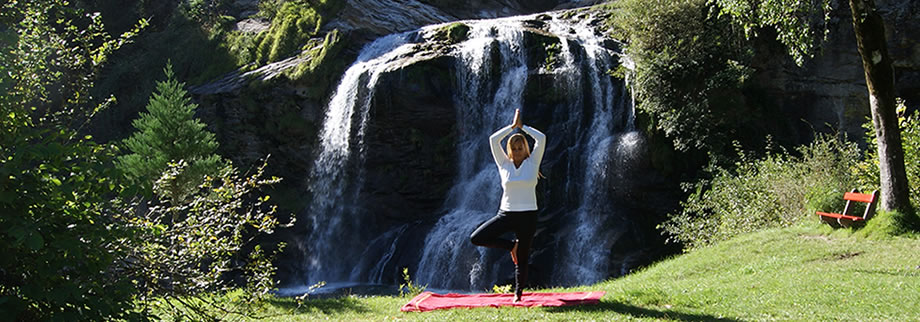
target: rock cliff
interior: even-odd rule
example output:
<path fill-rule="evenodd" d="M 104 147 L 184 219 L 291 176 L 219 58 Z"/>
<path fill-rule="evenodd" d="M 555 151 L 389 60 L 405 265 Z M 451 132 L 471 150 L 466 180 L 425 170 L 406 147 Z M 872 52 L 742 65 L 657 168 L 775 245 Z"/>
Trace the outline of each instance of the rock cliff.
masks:
<path fill-rule="evenodd" d="M 849 138 L 861 142 L 865 134 L 861 126 L 870 117 L 868 96 L 861 62 L 852 25 L 852 20 L 847 1 L 834 1 L 835 10 L 830 21 L 828 38 L 821 53 L 801 67 L 796 66 L 783 52 L 776 51 L 765 55 L 756 67 L 760 82 L 791 127 L 798 130 L 790 136 L 797 137 L 799 142 L 806 142 L 812 138 L 813 131 L 826 132 L 838 131 L 847 134 Z M 897 94 L 908 102 L 908 106 L 915 108 L 920 104 L 920 19 L 920 2 L 907 0 L 875 1 L 885 21 L 889 50 L 895 64 Z"/>

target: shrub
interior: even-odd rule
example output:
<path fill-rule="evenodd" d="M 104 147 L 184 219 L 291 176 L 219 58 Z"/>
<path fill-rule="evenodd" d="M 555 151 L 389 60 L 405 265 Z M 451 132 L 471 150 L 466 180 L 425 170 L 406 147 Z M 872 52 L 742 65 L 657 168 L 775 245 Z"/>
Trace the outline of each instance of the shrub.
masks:
<path fill-rule="evenodd" d="M 866 223 L 866 226 L 859 230 L 858 234 L 868 238 L 879 239 L 883 239 L 906 234 L 916 234 L 918 230 L 916 215 L 894 211 L 887 211 L 881 210 Z"/>
<path fill-rule="evenodd" d="M 0 2 L 0 22 L 4 23 L 0 67 L 0 255 L 0 319 L 18 321 L 59 320 L 100 320 L 134 318 L 128 312 L 133 304 L 134 287 L 129 280 L 115 274 L 114 263 L 124 253 L 117 247 L 119 238 L 131 235 L 113 219 L 113 197 L 121 193 L 123 187 L 112 165 L 115 147 L 97 143 L 77 130 L 111 101 L 100 102 L 89 95 L 99 68 L 115 50 L 128 41 L 144 24 L 119 37 L 108 35 L 99 15 L 86 13 L 62 0 L 32 0 Z"/>
<path fill-rule="evenodd" d="M 907 114 L 907 108 L 903 100 L 898 99 L 899 126 L 901 130 L 902 144 L 911 200 L 914 211 L 910 213 L 898 213 L 895 217 L 900 219 L 891 222 L 903 226 L 892 228 L 896 232 L 920 231 L 920 219 L 915 208 L 920 204 L 920 110 L 916 110 L 911 114 Z M 862 189 L 869 191 L 879 189 L 879 171 L 878 144 L 873 125 L 870 119 L 862 126 L 866 130 L 867 156 L 856 168 L 859 183 Z"/>
<path fill-rule="evenodd" d="M 423 292 L 427 287 L 427 285 L 422 286 L 417 284 L 413 282 L 410 276 L 408 271 L 408 267 L 404 267 L 402 271 L 402 275 L 404 282 L 399 285 L 400 295 L 403 296 L 413 297 Z"/>
<path fill-rule="evenodd" d="M 268 204 L 269 197 L 261 192 L 265 187 L 280 182 L 279 178 L 264 178 L 265 162 L 252 175 L 245 175 L 231 166 L 226 166 L 213 176 L 207 178 L 184 203 L 155 202 L 145 211 L 125 211 L 120 219 L 134 231 L 129 244 L 129 254 L 122 263 L 124 274 L 131 276 L 142 292 L 140 297 L 145 307 L 149 306 L 174 318 L 194 320 L 215 320 L 214 312 L 251 316 L 245 306 L 271 295 L 275 287 L 273 258 L 283 249 L 284 244 L 262 246 L 257 243 L 257 238 L 269 234 L 282 225 L 274 214 L 277 208 Z M 170 163 L 164 174 L 154 185 L 154 190 L 160 190 L 163 185 L 172 185 L 176 178 L 172 173 L 182 173 L 187 162 Z M 243 293 L 233 295 L 234 301 L 219 300 L 237 288 L 242 288 Z M 242 305 L 241 310 L 233 309 L 238 305 Z"/>
<path fill-rule="evenodd" d="M 787 152 L 771 153 L 760 159 L 754 159 L 739 150 L 737 162 L 732 170 L 714 166 L 709 171 L 712 175 L 711 181 L 702 181 L 686 186 L 695 190 L 682 205 L 683 211 L 670 215 L 670 219 L 659 227 L 671 235 L 669 240 L 683 243 L 686 248 L 694 248 L 725 240 L 740 234 L 775 227 L 787 227 L 812 217 L 815 210 L 842 209 L 841 196 L 856 183 L 850 169 L 860 160 L 860 153 L 856 144 L 845 142 L 829 136 L 820 136 L 815 142 L 797 149 L 799 156 L 794 156 Z"/>
<path fill-rule="evenodd" d="M 327 33 L 321 44 L 317 39 L 312 39 L 305 45 L 305 49 L 302 55 L 306 58 L 303 62 L 294 68 L 287 71 L 286 75 L 289 79 L 300 82 L 309 82 L 317 88 L 323 90 L 327 87 L 330 80 L 335 79 L 333 75 L 327 75 L 334 70 L 331 66 L 334 65 L 333 60 L 338 58 L 338 54 L 343 47 L 342 38 L 337 29 Z"/>

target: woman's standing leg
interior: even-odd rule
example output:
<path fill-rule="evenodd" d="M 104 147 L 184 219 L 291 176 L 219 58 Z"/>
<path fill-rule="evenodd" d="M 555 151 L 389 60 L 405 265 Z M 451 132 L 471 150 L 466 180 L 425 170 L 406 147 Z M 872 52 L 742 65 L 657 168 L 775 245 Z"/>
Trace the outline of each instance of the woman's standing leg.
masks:
<path fill-rule="evenodd" d="M 528 211 L 515 214 L 514 223 L 514 228 L 517 239 L 517 262 L 515 266 L 515 300 L 519 300 L 522 296 L 523 290 L 527 280 L 528 270 L 529 256 L 536 227 L 537 211 Z"/>

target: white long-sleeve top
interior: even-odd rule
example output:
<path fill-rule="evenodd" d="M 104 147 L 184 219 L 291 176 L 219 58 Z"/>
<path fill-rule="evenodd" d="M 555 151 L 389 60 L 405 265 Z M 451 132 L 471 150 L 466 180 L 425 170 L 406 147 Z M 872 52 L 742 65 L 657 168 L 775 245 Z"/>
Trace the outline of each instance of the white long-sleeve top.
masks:
<path fill-rule="evenodd" d="M 520 167 L 515 167 L 514 162 L 510 160 L 501 145 L 501 141 L 513 131 L 510 125 L 497 131 L 490 136 L 490 145 L 492 154 L 499 171 L 503 192 L 500 209 L 504 211 L 529 211 L 538 210 L 535 190 L 538 178 L 539 168 L 545 149 L 545 134 L 527 125 L 522 126 L 522 131 L 534 139 L 535 143 L 530 156 L 521 163 Z"/>

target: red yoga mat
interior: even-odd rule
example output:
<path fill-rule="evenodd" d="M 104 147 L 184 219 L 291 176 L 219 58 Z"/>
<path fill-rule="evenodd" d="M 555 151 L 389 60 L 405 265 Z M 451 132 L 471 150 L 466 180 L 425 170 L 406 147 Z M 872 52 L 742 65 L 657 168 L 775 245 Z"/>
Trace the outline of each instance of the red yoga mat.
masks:
<path fill-rule="evenodd" d="M 406 312 L 422 312 L 440 309 L 461 308 L 490 307 L 510 306 L 525 307 L 541 306 L 554 307 L 587 304 L 597 304 L 605 292 L 600 290 L 591 292 L 547 293 L 523 293 L 522 300 L 517 303 L 513 303 L 514 294 L 457 294 L 453 293 L 445 294 L 438 294 L 430 292 L 423 292 L 404 305 L 400 310 Z"/>

